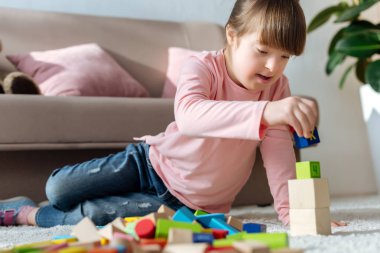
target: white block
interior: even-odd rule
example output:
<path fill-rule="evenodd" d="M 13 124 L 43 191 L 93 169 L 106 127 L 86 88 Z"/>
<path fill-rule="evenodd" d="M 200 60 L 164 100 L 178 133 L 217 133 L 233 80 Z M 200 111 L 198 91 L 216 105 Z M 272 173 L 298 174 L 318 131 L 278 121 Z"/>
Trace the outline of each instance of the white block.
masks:
<path fill-rule="evenodd" d="M 315 234 L 327 235 L 331 234 L 331 229 L 330 212 L 329 208 L 320 208 L 316 209 L 289 209 L 290 227 L 290 231 L 291 235 L 317 235 Z"/>
<path fill-rule="evenodd" d="M 302 209 L 321 208 L 325 208 L 330 206 L 330 199 L 328 181 L 326 178 L 320 178 L 316 179 L 302 179 L 290 180 L 288 181 L 289 195 L 289 205 L 291 209 Z"/>

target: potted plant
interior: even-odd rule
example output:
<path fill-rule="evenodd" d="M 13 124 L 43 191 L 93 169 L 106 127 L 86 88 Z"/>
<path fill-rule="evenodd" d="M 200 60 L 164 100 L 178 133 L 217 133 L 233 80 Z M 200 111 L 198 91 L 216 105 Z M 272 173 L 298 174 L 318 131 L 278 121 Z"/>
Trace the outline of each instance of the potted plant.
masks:
<path fill-rule="evenodd" d="M 379 154 L 380 146 L 380 51 L 380 24 L 375 24 L 363 18 L 362 12 L 376 7 L 380 0 L 345 0 L 333 6 L 331 6 L 321 11 L 313 18 L 308 26 L 309 33 L 320 27 L 335 16 L 335 24 L 345 25 L 333 35 L 328 50 L 328 59 L 325 69 L 326 74 L 329 75 L 340 65 L 347 59 L 353 59 L 353 63 L 349 64 L 343 74 L 339 83 L 339 88 L 343 88 L 348 75 L 351 71 L 355 71 L 356 76 L 359 81 L 364 84 L 360 89 L 360 93 L 364 119 L 365 119 L 368 131 L 369 143 L 371 148 L 374 168 L 377 182 L 378 190 L 380 193 L 380 158 Z"/>

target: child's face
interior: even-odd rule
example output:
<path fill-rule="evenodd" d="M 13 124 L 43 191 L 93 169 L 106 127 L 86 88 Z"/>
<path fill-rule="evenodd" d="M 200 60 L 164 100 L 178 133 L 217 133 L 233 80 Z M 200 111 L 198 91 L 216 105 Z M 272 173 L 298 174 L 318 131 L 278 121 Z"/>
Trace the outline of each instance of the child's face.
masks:
<path fill-rule="evenodd" d="M 227 31 L 228 43 L 231 51 L 227 57 L 227 66 L 230 77 L 238 84 L 249 90 L 263 90 L 273 85 L 283 73 L 286 66 L 291 55 L 288 53 L 278 49 L 269 47 L 260 43 L 260 39 L 258 33 L 249 33 L 240 37 L 239 44 L 236 36 L 229 36 Z"/>

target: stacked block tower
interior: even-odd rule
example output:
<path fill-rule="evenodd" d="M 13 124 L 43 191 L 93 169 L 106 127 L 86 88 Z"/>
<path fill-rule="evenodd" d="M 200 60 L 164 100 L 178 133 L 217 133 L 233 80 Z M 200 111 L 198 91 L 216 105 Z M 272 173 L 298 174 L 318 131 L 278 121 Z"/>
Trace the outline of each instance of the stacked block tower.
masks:
<path fill-rule="evenodd" d="M 289 195 L 289 203 L 290 209 L 289 213 L 290 219 L 290 233 L 293 235 L 314 235 L 318 234 L 327 235 L 331 234 L 330 215 L 330 200 L 328 182 L 327 178 L 321 178 L 320 169 L 320 163 L 316 161 L 296 162 L 296 179 L 288 181 Z"/>

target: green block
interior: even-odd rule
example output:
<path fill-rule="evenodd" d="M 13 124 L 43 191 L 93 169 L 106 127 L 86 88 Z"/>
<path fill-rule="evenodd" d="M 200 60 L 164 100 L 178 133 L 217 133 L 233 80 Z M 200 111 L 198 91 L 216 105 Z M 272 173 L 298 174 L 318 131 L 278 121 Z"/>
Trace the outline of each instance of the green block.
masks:
<path fill-rule="evenodd" d="M 217 239 L 213 241 L 213 247 L 227 247 L 232 246 L 234 242 L 239 241 L 238 239 Z"/>
<path fill-rule="evenodd" d="M 229 239 L 239 240 L 243 240 L 243 236 L 248 233 L 246 231 L 242 231 L 234 234 L 229 235 L 228 234 L 226 238 Z"/>
<path fill-rule="evenodd" d="M 296 178 L 299 179 L 304 179 L 319 178 L 321 177 L 320 170 L 320 163 L 317 161 L 306 161 L 304 162 L 297 162 L 296 165 Z"/>
<path fill-rule="evenodd" d="M 136 221 L 130 222 L 129 222 L 126 224 L 124 232 L 132 236 L 133 236 L 133 238 L 137 240 L 139 239 L 138 236 L 135 231 L 135 228 L 137 224 L 137 219 Z"/>
<path fill-rule="evenodd" d="M 209 214 L 208 212 L 201 210 L 196 210 L 194 214 L 195 216 L 199 216 Z"/>
<path fill-rule="evenodd" d="M 169 229 L 172 228 L 187 229 L 191 230 L 196 233 L 200 233 L 202 229 L 202 226 L 196 223 L 181 222 L 164 219 L 158 219 L 156 223 L 156 227 L 155 236 L 157 238 L 167 238 L 168 236 Z"/>
<path fill-rule="evenodd" d="M 271 249 L 275 249 L 284 248 L 288 247 L 288 234 L 286 233 L 248 233 L 243 236 L 244 241 L 245 240 L 255 240 L 261 242 L 265 244 Z"/>

